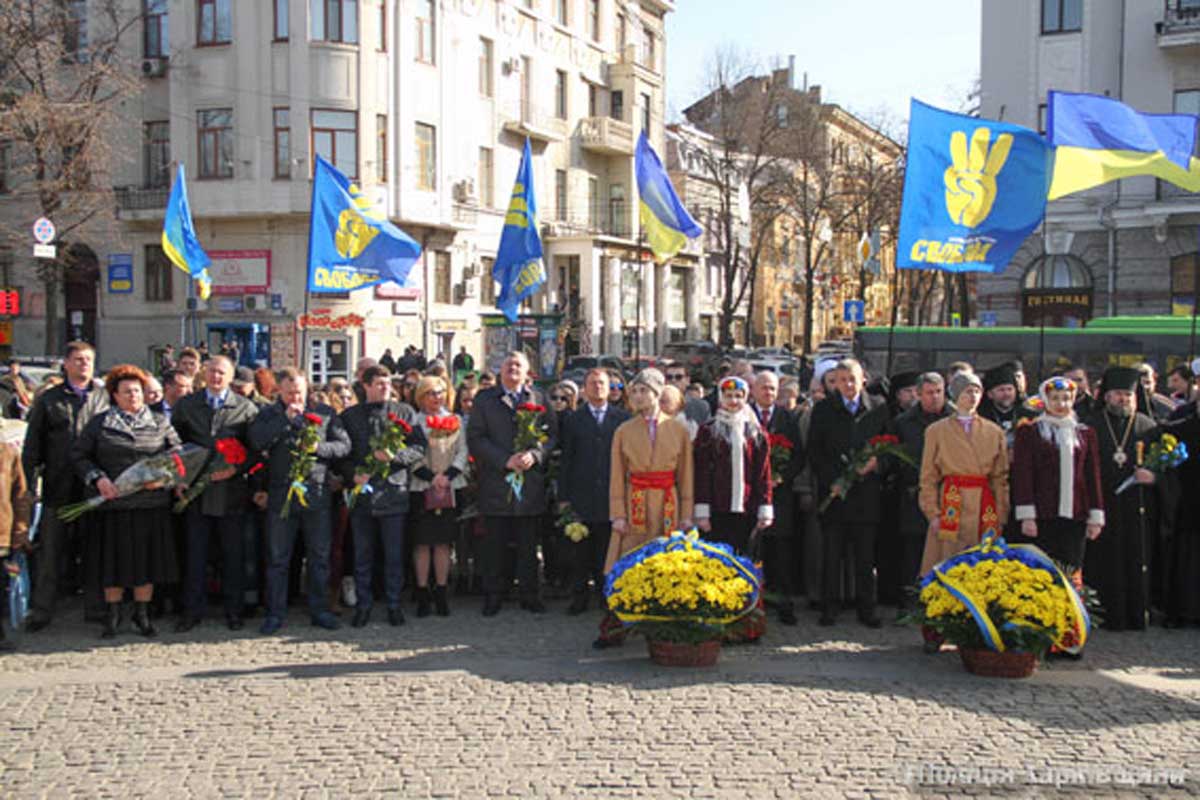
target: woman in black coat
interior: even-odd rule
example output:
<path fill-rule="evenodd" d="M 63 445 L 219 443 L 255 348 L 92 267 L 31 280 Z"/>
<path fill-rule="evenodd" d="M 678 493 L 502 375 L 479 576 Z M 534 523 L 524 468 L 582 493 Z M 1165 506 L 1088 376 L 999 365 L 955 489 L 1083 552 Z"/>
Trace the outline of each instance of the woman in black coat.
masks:
<path fill-rule="evenodd" d="M 105 376 L 105 387 L 113 407 L 89 421 L 72 449 L 71 460 L 86 485 L 108 500 L 91 515 L 91 531 L 87 538 L 85 562 L 91 585 L 103 587 L 108 609 L 102 634 L 105 639 L 115 636 L 120 622 L 121 603 L 125 589 L 132 588 L 136 607 L 132 619 L 139 633 L 150 638 L 157 633 L 147 614 L 155 583 L 177 581 L 170 512 L 170 496 L 167 490 L 154 487 L 120 498 L 113 480 L 131 465 L 146 457 L 180 447 L 180 439 L 165 416 L 151 411 L 145 404 L 143 391 L 149 376 L 134 365 L 118 365 Z"/>

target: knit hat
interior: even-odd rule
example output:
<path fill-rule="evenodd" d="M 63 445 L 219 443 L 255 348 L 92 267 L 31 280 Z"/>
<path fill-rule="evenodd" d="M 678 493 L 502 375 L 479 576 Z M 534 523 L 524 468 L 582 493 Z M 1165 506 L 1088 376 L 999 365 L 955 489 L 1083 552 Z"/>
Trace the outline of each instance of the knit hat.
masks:
<path fill-rule="evenodd" d="M 665 386 L 665 378 L 662 372 L 654 368 L 645 368 L 636 375 L 631 384 L 641 384 L 647 387 L 655 396 L 660 396 Z"/>
<path fill-rule="evenodd" d="M 959 394 L 968 386 L 973 385 L 983 390 L 983 383 L 978 376 L 970 372 L 958 372 L 951 380 L 948 387 L 948 392 L 951 399 L 956 400 Z"/>

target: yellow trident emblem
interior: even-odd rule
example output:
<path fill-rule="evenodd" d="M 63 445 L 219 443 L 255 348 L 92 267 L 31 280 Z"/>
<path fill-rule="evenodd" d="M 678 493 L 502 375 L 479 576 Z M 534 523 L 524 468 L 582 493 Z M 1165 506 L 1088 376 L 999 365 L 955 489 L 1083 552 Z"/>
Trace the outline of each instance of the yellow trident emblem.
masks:
<path fill-rule="evenodd" d="M 354 207 L 343 210 L 339 216 L 339 222 L 335 237 L 335 247 L 341 257 L 352 260 L 359 256 L 379 233 L 379 229 L 366 220 L 383 221 L 383 216 L 368 198 L 364 196 L 356 184 L 351 184 L 349 191 L 354 201 Z"/>

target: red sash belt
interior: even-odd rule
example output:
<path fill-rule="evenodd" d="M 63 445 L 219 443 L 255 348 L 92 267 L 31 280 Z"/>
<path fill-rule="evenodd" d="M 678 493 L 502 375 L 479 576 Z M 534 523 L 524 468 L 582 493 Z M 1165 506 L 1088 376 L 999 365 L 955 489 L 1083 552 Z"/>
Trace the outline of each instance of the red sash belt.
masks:
<path fill-rule="evenodd" d="M 941 540 L 956 540 L 960 529 L 963 501 L 963 490 L 977 488 L 981 490 L 981 496 L 978 533 L 981 540 L 986 532 L 995 528 L 998 522 L 995 500 L 987 477 L 980 475 L 950 475 L 943 478 L 941 510 L 938 533 Z"/>
<path fill-rule="evenodd" d="M 664 511 L 663 520 L 664 532 L 670 532 L 674 529 L 676 508 L 674 495 L 675 477 L 674 471 L 658 471 L 654 472 L 635 472 L 630 474 L 631 498 L 631 526 L 634 531 L 645 532 L 647 523 L 646 490 L 659 490 L 664 492 Z"/>

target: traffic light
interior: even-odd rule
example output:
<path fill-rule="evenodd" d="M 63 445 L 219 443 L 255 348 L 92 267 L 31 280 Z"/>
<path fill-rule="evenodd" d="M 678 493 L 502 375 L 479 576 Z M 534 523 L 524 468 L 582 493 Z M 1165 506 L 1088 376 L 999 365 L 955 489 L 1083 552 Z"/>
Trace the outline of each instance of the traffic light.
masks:
<path fill-rule="evenodd" d="M 20 302 L 19 291 L 14 289 L 0 290 L 0 315 L 19 316 L 20 312 Z"/>

